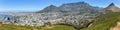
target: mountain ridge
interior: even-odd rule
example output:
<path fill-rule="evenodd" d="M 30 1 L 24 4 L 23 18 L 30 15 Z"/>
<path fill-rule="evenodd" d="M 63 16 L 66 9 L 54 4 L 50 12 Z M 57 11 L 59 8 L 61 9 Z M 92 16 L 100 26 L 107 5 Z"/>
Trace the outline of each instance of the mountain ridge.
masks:
<path fill-rule="evenodd" d="M 36 12 L 38 13 L 40 12 L 44 12 L 44 11 L 48 13 L 50 12 L 61 13 L 67 12 L 67 13 L 71 12 L 70 13 L 72 12 L 77 13 L 84 11 L 82 12 L 86 11 L 85 12 L 91 11 L 95 11 L 100 9 L 101 8 L 92 6 L 85 2 L 78 2 L 74 3 L 67 3 L 62 5 L 58 7 L 55 6 L 55 8 L 52 8 L 49 6 L 40 11 Z M 50 10 L 48 12 L 47 8 L 48 9 Z M 89 10 L 92 9 L 94 10 Z M 53 4 L 52 6 L 54 6 Z M 50 8 L 48 8 L 48 7 L 49 7 Z M 88 10 L 87 11 L 87 9 L 88 9 Z"/>

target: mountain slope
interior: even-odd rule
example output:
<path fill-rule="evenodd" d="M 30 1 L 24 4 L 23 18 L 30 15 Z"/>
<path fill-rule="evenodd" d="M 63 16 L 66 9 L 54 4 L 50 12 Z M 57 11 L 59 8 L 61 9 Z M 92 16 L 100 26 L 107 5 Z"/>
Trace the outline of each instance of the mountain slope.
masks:
<path fill-rule="evenodd" d="M 0 24 L 0 30 L 76 30 L 74 28 L 70 26 L 58 25 L 52 27 L 51 25 L 52 28 L 44 27 L 36 27 L 26 26 L 22 26 L 14 25 L 4 24 Z"/>
<path fill-rule="evenodd" d="M 96 18 L 96 20 L 90 27 L 82 29 L 83 30 L 110 30 L 111 27 L 115 26 L 116 23 L 120 21 L 120 13 L 115 12 L 117 13 L 113 12 L 112 13 L 108 13 L 100 16 Z"/>
<path fill-rule="evenodd" d="M 53 13 L 60 12 L 60 10 L 58 9 L 59 8 L 53 5 L 51 5 L 47 7 L 40 11 L 37 12 L 40 13 L 38 12 L 42 13 L 46 13 L 44 12 L 48 13 L 52 13 L 53 11 Z"/>

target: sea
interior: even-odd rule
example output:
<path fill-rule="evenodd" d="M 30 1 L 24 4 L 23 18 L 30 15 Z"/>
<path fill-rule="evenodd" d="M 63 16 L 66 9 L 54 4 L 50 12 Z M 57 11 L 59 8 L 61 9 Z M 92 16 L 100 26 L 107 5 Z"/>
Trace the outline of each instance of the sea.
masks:
<path fill-rule="evenodd" d="M 9 17 L 10 17 L 10 15 L 5 13 L 4 15 L 4 13 L 0 13 L 0 18 Z"/>

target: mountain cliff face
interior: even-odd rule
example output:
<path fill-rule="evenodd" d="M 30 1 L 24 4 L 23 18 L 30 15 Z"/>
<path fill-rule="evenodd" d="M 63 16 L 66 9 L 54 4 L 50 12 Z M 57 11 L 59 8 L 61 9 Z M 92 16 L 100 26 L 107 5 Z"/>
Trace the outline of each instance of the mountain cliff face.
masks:
<path fill-rule="evenodd" d="M 109 6 L 104 9 L 106 11 L 104 12 L 109 11 L 116 12 L 120 12 L 120 8 L 117 7 L 117 5 L 116 7 L 114 3 L 111 3 Z"/>
<path fill-rule="evenodd" d="M 90 5 L 84 2 L 79 2 L 75 3 L 70 3 L 64 4 L 59 7 L 60 9 L 65 11 L 74 10 L 72 9 L 77 10 L 85 8 L 90 7 Z"/>
<path fill-rule="evenodd" d="M 82 14 L 87 13 L 91 13 L 95 12 L 96 13 L 98 11 L 95 11 L 99 9 L 95 9 L 95 7 L 88 4 L 89 3 L 81 2 L 77 2 L 75 3 L 70 3 L 64 4 L 59 7 L 61 11 L 66 12 L 72 14 L 72 13 L 75 14 Z"/>

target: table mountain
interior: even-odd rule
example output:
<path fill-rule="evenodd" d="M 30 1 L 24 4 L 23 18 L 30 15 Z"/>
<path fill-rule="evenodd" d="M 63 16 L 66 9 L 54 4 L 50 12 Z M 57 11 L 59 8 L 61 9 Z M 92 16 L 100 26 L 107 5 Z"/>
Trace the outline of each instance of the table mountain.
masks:
<path fill-rule="evenodd" d="M 99 7 L 95 7 L 88 4 L 89 3 L 81 2 L 77 2 L 75 3 L 67 3 L 62 5 L 58 7 L 57 7 L 53 5 L 51 5 L 47 7 L 40 11 L 38 11 L 38 13 L 41 12 L 47 12 L 48 13 L 53 12 L 57 13 L 61 12 L 64 13 L 68 13 L 73 14 L 71 13 L 75 14 L 79 14 L 90 13 L 96 13 L 98 9 L 99 11 L 100 8 Z"/>

